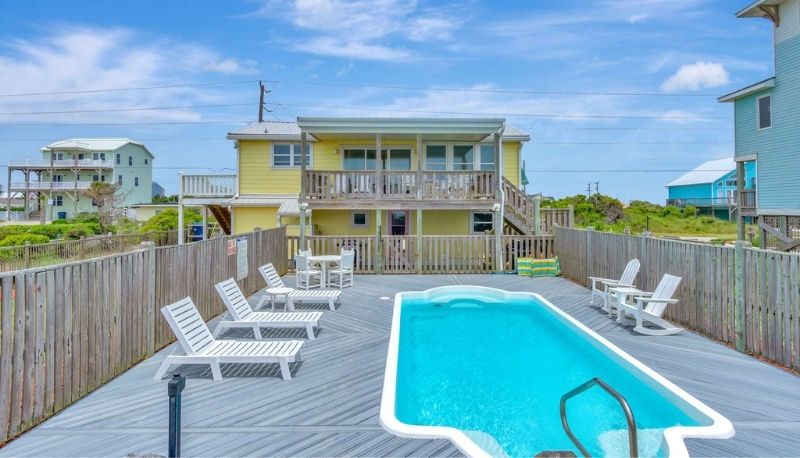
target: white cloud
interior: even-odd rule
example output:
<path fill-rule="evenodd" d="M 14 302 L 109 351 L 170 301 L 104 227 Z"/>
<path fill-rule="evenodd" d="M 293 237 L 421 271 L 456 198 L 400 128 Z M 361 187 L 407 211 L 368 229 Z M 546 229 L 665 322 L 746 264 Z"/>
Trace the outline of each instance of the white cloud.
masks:
<path fill-rule="evenodd" d="M 690 90 L 695 91 L 699 89 L 718 87 L 729 83 L 729 77 L 727 72 L 722 64 L 702 61 L 699 61 L 693 64 L 687 64 L 680 67 L 677 72 L 665 80 L 662 84 L 661 89 L 666 92 L 674 92 L 682 90 Z"/>
<path fill-rule="evenodd" d="M 394 0 L 267 0 L 256 15 L 282 18 L 303 31 L 303 38 L 292 41 L 294 48 L 300 51 L 313 54 L 365 60 L 403 60 L 411 57 L 411 52 L 400 44 L 405 40 L 413 42 L 424 42 L 448 40 L 452 32 L 460 26 L 455 14 L 446 14 L 433 10 L 419 9 L 416 1 Z"/>
<path fill-rule="evenodd" d="M 635 14 L 627 18 L 628 22 L 633 24 L 641 22 L 649 18 L 651 16 L 647 14 Z"/>
<path fill-rule="evenodd" d="M 59 92 L 89 89 L 108 89 L 165 85 L 165 81 L 190 82 L 200 74 L 239 74 L 252 72 L 255 64 L 251 61 L 240 61 L 220 54 L 208 48 L 196 44 L 147 39 L 134 30 L 117 28 L 64 27 L 34 40 L 16 40 L 0 43 L 0 85 L 5 93 Z M 72 111 L 155 107 L 223 103 L 224 98 L 214 93 L 213 89 L 184 87 L 142 91 L 100 92 L 90 94 L 67 94 L 44 97 L 8 97 L 0 99 L 0 112 Z M 0 116 L 0 121 L 85 122 L 124 122 L 144 120 L 193 121 L 203 116 L 195 110 L 143 110 L 111 113 L 97 113 Z"/>

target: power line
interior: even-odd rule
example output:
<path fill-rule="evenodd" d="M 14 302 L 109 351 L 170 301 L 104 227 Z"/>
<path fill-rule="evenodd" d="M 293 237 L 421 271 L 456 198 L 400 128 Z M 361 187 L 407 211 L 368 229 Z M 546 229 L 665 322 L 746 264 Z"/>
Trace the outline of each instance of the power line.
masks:
<path fill-rule="evenodd" d="M 252 106 L 256 103 L 249 102 L 247 103 L 217 104 L 205 105 L 170 106 L 152 107 L 134 107 L 101 109 L 83 110 L 46 111 L 30 112 L 0 112 L 0 115 L 42 115 L 65 114 L 95 113 L 114 112 L 154 111 L 159 110 L 181 110 L 188 109 L 211 108 L 231 107 L 242 106 Z"/>
<path fill-rule="evenodd" d="M 379 112 L 391 112 L 433 114 L 460 115 L 483 116 L 516 117 L 554 118 L 567 119 L 652 119 L 675 120 L 686 120 L 693 119 L 697 120 L 718 119 L 731 119 L 727 117 L 674 116 L 630 115 L 590 115 L 568 114 L 549 114 L 527 113 L 496 113 L 476 112 L 421 110 L 362 107 L 326 105 L 316 105 L 302 104 L 278 102 L 277 105 L 281 105 L 308 108 L 326 109 L 349 110 Z"/>
<path fill-rule="evenodd" d="M 164 89 L 176 88 L 212 86 L 241 84 L 256 82 L 259 80 L 241 80 L 239 81 L 191 83 L 132 87 L 106 88 L 89 89 L 85 89 L 66 91 L 37 92 L 25 93 L 18 93 L 0 94 L 0 97 L 15 97 L 38 96 L 66 95 L 75 94 L 88 94 L 93 93 L 116 92 Z"/>
<path fill-rule="evenodd" d="M 156 121 L 134 122 L 110 123 L 86 122 L 71 122 L 67 123 L 61 122 L 0 122 L 0 126 L 89 126 L 120 126 L 143 125 L 184 125 L 217 124 L 240 124 L 253 122 L 250 120 L 236 120 L 224 121 L 221 120 L 217 121 Z"/>

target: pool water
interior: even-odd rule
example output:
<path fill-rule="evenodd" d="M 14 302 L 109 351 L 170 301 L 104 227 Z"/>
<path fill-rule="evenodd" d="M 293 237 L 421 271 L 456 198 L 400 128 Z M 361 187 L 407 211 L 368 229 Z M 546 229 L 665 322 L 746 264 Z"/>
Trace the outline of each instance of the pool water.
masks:
<path fill-rule="evenodd" d="M 488 296 L 464 298 L 445 296 L 434 299 L 410 296 L 402 301 L 397 367 L 395 416 L 405 424 L 453 427 L 463 431 L 486 451 L 495 456 L 533 456 L 545 450 L 571 450 L 581 456 L 562 428 L 558 403 L 563 394 L 594 377 L 600 377 L 624 396 L 632 408 L 639 432 L 639 456 L 657 456 L 663 453 L 663 430 L 676 425 L 695 426 L 711 424 L 711 420 L 653 387 L 652 381 L 645 382 L 627 362 L 604 350 L 594 337 L 576 328 L 532 296 L 500 300 Z M 593 456 L 629 456 L 626 420 L 617 400 L 596 386 L 568 401 L 567 409 L 569 421 L 573 431 Z"/>

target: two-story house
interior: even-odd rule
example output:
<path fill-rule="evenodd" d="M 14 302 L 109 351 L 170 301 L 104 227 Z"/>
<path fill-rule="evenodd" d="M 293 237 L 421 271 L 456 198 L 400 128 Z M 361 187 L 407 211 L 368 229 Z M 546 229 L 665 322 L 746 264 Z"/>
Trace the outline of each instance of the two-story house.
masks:
<path fill-rule="evenodd" d="M 462 235 L 494 233 L 500 236 L 504 230 L 533 234 L 532 200 L 519 189 L 522 178 L 520 157 L 523 145 L 531 139 L 529 135 L 507 124 L 504 119 L 462 118 L 343 118 L 299 117 L 296 122 L 261 122 L 227 135 L 235 144 L 238 174 L 228 176 L 182 176 L 181 181 L 182 204 L 201 204 L 211 210 L 220 224 L 234 233 L 286 225 L 302 239 L 309 235 Z"/>
<path fill-rule="evenodd" d="M 744 178 L 739 180 L 740 207 L 742 211 L 738 215 L 740 240 L 744 238 L 744 216 L 752 214 L 758 217 L 759 225 L 767 232 L 780 231 L 785 238 L 800 238 L 800 140 L 800 0 L 758 0 L 736 14 L 741 18 L 766 18 L 773 26 L 774 76 L 719 98 L 721 102 L 734 102 L 735 124 L 735 157 L 738 177 L 745 177 L 745 163 L 756 162 L 758 171 L 758 186 L 756 190 L 746 190 Z"/>
<path fill-rule="evenodd" d="M 81 213 L 92 213 L 97 211 L 91 200 L 83 196 L 93 182 L 115 183 L 119 188 L 117 206 L 121 208 L 135 204 L 152 202 L 152 171 L 154 156 L 144 145 L 126 138 L 108 138 L 86 139 L 81 138 L 56 142 L 41 148 L 41 161 L 8 162 L 8 192 L 21 195 L 25 198 L 25 208 L 31 211 L 44 211 L 46 220 L 71 218 Z M 41 195 L 45 204 L 42 209 L 37 206 Z"/>
<path fill-rule="evenodd" d="M 699 213 L 713 216 L 723 219 L 731 219 L 735 217 L 737 204 L 737 188 L 736 165 L 734 159 L 730 157 L 708 161 L 674 180 L 667 185 L 668 195 L 666 204 L 680 207 L 691 206 L 695 207 Z M 754 162 L 747 162 L 745 166 L 745 190 L 754 190 L 756 186 L 756 171 Z"/>

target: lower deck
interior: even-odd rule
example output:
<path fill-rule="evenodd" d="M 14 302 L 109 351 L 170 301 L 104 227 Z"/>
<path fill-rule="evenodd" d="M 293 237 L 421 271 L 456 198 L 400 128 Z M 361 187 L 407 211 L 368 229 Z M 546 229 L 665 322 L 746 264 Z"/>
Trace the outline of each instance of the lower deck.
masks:
<path fill-rule="evenodd" d="M 281 381 L 275 365 L 254 366 L 223 365 L 223 381 L 213 382 L 208 368 L 183 366 L 178 370 L 187 376 L 187 386 L 183 394 L 183 422 L 182 453 L 186 456 L 459 456 L 459 451 L 446 440 L 406 440 L 385 432 L 377 422 L 391 318 L 392 296 L 397 292 L 457 284 L 473 284 L 512 290 L 537 292 L 734 422 L 737 436 L 727 440 L 688 440 L 687 445 L 692 456 L 796 456 L 800 447 L 800 378 L 690 332 L 664 337 L 641 337 L 609 320 L 604 314 L 588 306 L 589 290 L 561 278 L 529 278 L 506 275 L 385 275 L 356 277 L 355 287 L 343 290 L 341 308 L 325 312 L 318 338 L 306 344 L 302 366 L 294 368 L 294 380 Z M 0 456 L 116 456 L 150 454 L 167 455 L 167 380 L 153 381 L 152 376 L 171 347 L 138 365 L 54 417 L 0 449 Z M 273 333 L 274 337 L 301 337 L 290 330 Z"/>

